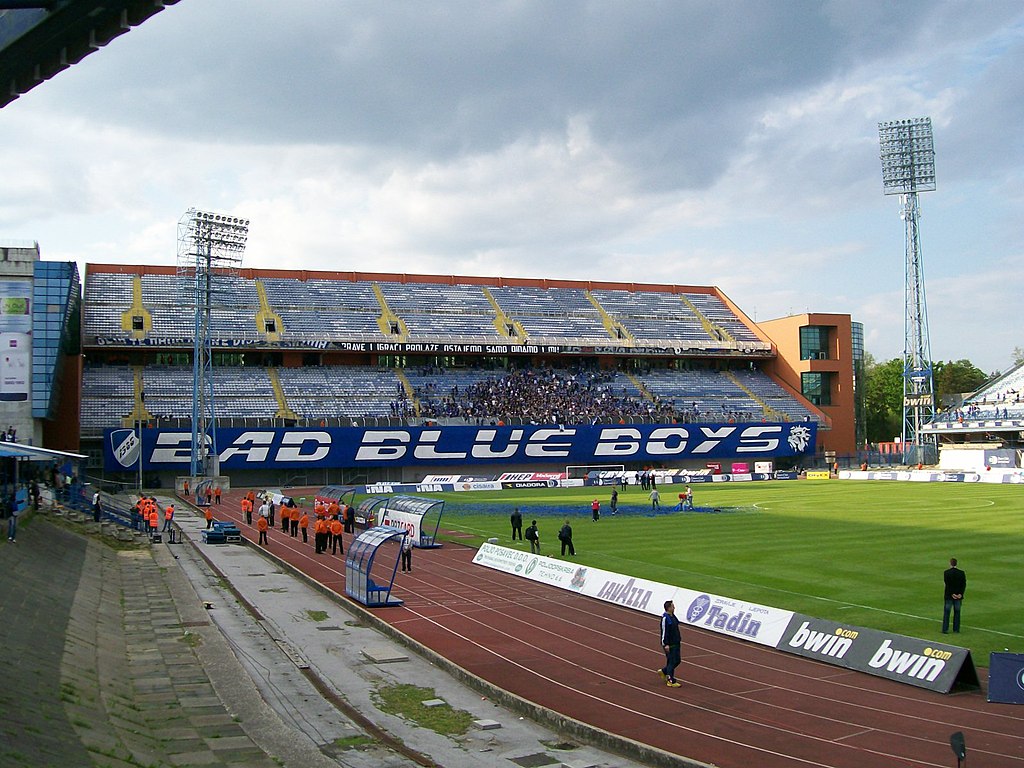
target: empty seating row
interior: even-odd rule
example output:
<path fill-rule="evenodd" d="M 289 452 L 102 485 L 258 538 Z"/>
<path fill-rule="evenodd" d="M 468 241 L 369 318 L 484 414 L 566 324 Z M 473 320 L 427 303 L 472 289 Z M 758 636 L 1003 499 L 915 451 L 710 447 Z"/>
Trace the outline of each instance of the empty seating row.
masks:
<path fill-rule="evenodd" d="M 602 311 L 592 303 L 585 289 L 509 286 L 488 288 L 497 309 L 482 286 L 439 283 L 407 283 L 271 277 L 253 279 L 230 275 L 214 275 L 210 334 L 216 339 L 305 341 L 393 340 L 396 335 L 379 326 L 385 311 L 377 297 L 378 289 L 389 309 L 401 318 L 411 337 L 418 340 L 455 338 L 485 341 L 508 341 L 494 325 L 500 311 L 526 331 L 522 342 L 606 344 L 617 341 L 605 326 Z M 593 290 L 590 295 L 641 344 L 670 344 L 677 341 L 711 342 L 702 322 L 687 302 L 738 342 L 758 342 L 756 335 L 716 295 L 692 293 L 676 294 L 639 290 Z M 144 274 L 140 278 L 142 306 L 153 324 L 132 328 L 152 338 L 189 339 L 195 334 L 195 291 L 188 278 L 174 274 Z M 134 274 L 100 273 L 87 274 L 82 326 L 86 339 L 125 334 L 122 317 L 134 304 Z M 280 319 L 280 325 L 259 324 L 260 285 L 266 300 L 262 306 Z"/>

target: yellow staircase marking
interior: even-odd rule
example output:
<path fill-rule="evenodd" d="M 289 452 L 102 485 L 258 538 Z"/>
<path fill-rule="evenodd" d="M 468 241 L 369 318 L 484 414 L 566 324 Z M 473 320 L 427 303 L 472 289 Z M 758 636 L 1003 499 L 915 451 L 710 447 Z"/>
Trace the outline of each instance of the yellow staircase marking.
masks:
<path fill-rule="evenodd" d="M 420 402 L 412 386 L 405 373 L 404 369 L 396 367 L 392 369 L 399 380 L 407 397 L 413 405 L 414 413 L 416 417 L 420 417 Z"/>
<path fill-rule="evenodd" d="M 788 417 L 784 414 L 774 409 L 770 406 L 760 397 L 741 382 L 732 371 L 724 371 L 726 376 L 761 407 L 766 418 L 778 421 L 788 421 Z"/>
<path fill-rule="evenodd" d="M 130 415 L 122 419 L 122 427 L 134 427 L 139 421 L 149 421 L 152 417 L 148 411 L 142 398 L 142 394 L 144 389 L 143 370 L 143 366 L 137 365 L 133 367 L 133 377 L 134 399 L 133 410 Z"/>
<path fill-rule="evenodd" d="M 503 337 L 523 343 L 527 341 L 527 333 L 521 324 L 506 314 L 487 286 L 483 286 L 482 291 L 495 311 L 496 315 L 494 325 L 499 334 Z M 507 332 L 510 325 L 515 331 L 517 335 L 512 335 Z"/>
<path fill-rule="evenodd" d="M 734 337 L 725 329 L 713 322 L 702 313 L 687 297 L 681 295 L 679 297 L 696 316 L 707 334 L 713 340 L 735 342 Z"/>
<path fill-rule="evenodd" d="M 261 279 L 258 278 L 254 280 L 259 302 L 259 309 L 255 317 L 255 322 L 257 326 L 257 332 L 264 335 L 267 341 L 275 342 L 280 340 L 285 329 L 281 317 L 273 311 L 266 294 L 265 287 Z M 268 321 L 273 321 L 276 330 L 272 332 L 266 330 Z M 278 402 L 283 402 L 283 399 Z"/>
<path fill-rule="evenodd" d="M 644 399 L 654 403 L 655 399 L 654 395 L 633 373 L 625 372 L 626 377 L 634 384 Z"/>
<path fill-rule="evenodd" d="M 121 322 L 122 330 L 131 334 L 133 339 L 142 339 L 152 330 L 152 321 L 150 313 L 143 305 L 142 296 L 141 276 L 135 274 L 133 278 L 132 291 L 132 306 L 121 315 Z M 133 321 L 136 316 L 142 316 L 142 329 L 135 329 Z"/>
<path fill-rule="evenodd" d="M 408 339 L 408 330 L 403 320 L 394 313 L 388 305 L 382 290 L 378 284 L 374 281 L 372 288 L 381 307 L 382 313 L 377 322 L 382 333 L 386 336 L 394 339 L 399 342 L 406 342 Z M 399 330 L 397 337 L 391 333 L 392 324 L 396 324 Z"/>
<path fill-rule="evenodd" d="M 584 295 L 598 311 L 601 317 L 602 322 L 609 337 L 627 346 L 631 346 L 635 345 L 635 337 L 622 324 L 611 317 L 606 310 L 588 289 Z"/>
<path fill-rule="evenodd" d="M 282 386 L 280 382 L 278 371 L 276 367 L 267 367 L 267 373 L 271 383 L 278 406 L 278 410 L 275 415 L 275 418 L 292 419 L 299 420 L 301 417 L 290 409 Z"/>

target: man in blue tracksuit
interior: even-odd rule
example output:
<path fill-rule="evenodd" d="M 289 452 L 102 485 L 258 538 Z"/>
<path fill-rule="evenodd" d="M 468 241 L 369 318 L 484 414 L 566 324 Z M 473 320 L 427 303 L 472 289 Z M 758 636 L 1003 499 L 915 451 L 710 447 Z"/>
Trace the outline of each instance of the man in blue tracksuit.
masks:
<path fill-rule="evenodd" d="M 681 660 L 680 648 L 681 644 L 679 621 L 674 612 L 674 604 L 671 600 L 664 603 L 664 612 L 661 618 L 661 630 L 660 639 L 666 658 L 666 664 L 662 669 L 658 670 L 668 687 L 678 688 L 681 684 L 675 679 L 675 671 Z"/>

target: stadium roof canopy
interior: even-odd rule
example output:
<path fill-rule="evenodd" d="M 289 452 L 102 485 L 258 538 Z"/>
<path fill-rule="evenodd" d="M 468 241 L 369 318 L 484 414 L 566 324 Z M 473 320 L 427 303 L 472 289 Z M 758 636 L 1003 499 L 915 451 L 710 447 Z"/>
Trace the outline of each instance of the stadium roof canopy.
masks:
<path fill-rule="evenodd" d="M 49 461 L 61 459 L 82 459 L 88 457 L 82 454 L 54 450 L 12 442 L 0 442 L 0 458 L 24 458 L 34 461 Z"/>
<path fill-rule="evenodd" d="M 97 50 L 178 0 L 0 0 L 0 108 Z"/>

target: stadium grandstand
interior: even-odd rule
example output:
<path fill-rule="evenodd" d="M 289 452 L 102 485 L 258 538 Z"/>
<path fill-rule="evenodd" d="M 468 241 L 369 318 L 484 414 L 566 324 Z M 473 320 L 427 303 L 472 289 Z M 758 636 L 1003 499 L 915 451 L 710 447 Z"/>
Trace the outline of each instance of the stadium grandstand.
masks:
<path fill-rule="evenodd" d="M 815 403 L 779 374 L 799 361 L 780 364 L 779 345 L 715 287 L 467 277 L 242 269 L 220 295 L 230 295 L 232 304 L 211 307 L 217 424 L 226 428 L 314 428 L 407 426 L 457 426 L 813 423 L 819 431 L 818 448 L 839 437 L 844 453 L 855 449 L 844 411 L 854 410 L 839 397 Z M 173 267 L 88 264 L 82 306 L 81 447 L 99 462 L 104 434 L 114 428 L 186 429 L 192 417 L 193 309 Z M 831 342 L 844 355 L 804 350 L 803 358 L 819 367 L 852 368 L 847 344 Z"/>
<path fill-rule="evenodd" d="M 548 469 L 594 462 L 582 446 L 574 455 L 533 447 L 501 448 L 502 440 L 529 442 L 537 429 L 550 427 L 580 436 L 609 424 L 644 441 L 662 425 L 697 425 L 715 438 L 739 425 L 808 425 L 815 437 L 801 448 L 800 463 L 822 462 L 827 454 L 857 459 L 852 394 L 858 326 L 845 315 L 809 314 L 755 324 L 716 287 L 531 279 L 243 269 L 223 277 L 217 305 L 210 307 L 216 422 L 255 470 L 261 440 L 302 442 L 326 434 L 334 447 L 366 438 L 347 459 L 333 456 L 323 473 L 309 477 L 314 482 L 356 477 L 377 481 L 419 475 L 481 455 L 513 472 L 528 462 L 535 471 L 551 455 Z M 76 264 L 43 262 L 34 243 L 5 248 L 5 308 L 31 307 L 31 384 L 4 383 L 26 390 L 0 401 L 0 417 L 36 445 L 88 454 L 87 474 L 104 479 L 128 479 L 132 472 L 111 462 L 111 433 L 135 432 L 170 461 L 181 462 L 180 436 L 189 430 L 193 416 L 195 310 L 173 266 L 87 264 L 81 285 Z M 629 466 L 701 466 L 716 457 L 716 446 L 683 458 L 675 444 L 629 454 L 621 444 L 601 449 Z M 261 482 L 281 482 L 301 469 L 314 444 L 295 449 L 295 461 L 260 464 Z M 182 470 L 146 462 L 156 482 L 169 483 Z M 374 446 L 376 441 L 409 443 L 408 451 Z M 470 447 L 444 450 L 448 439 Z M 378 430 L 370 439 L 353 429 Z M 408 454 L 388 467 L 386 459 Z"/>
<path fill-rule="evenodd" d="M 1024 362 L 996 377 L 976 391 L 938 412 L 932 420 L 922 428 L 922 433 L 933 436 L 938 442 L 940 468 L 986 470 L 1020 468 L 1024 454 Z"/>

